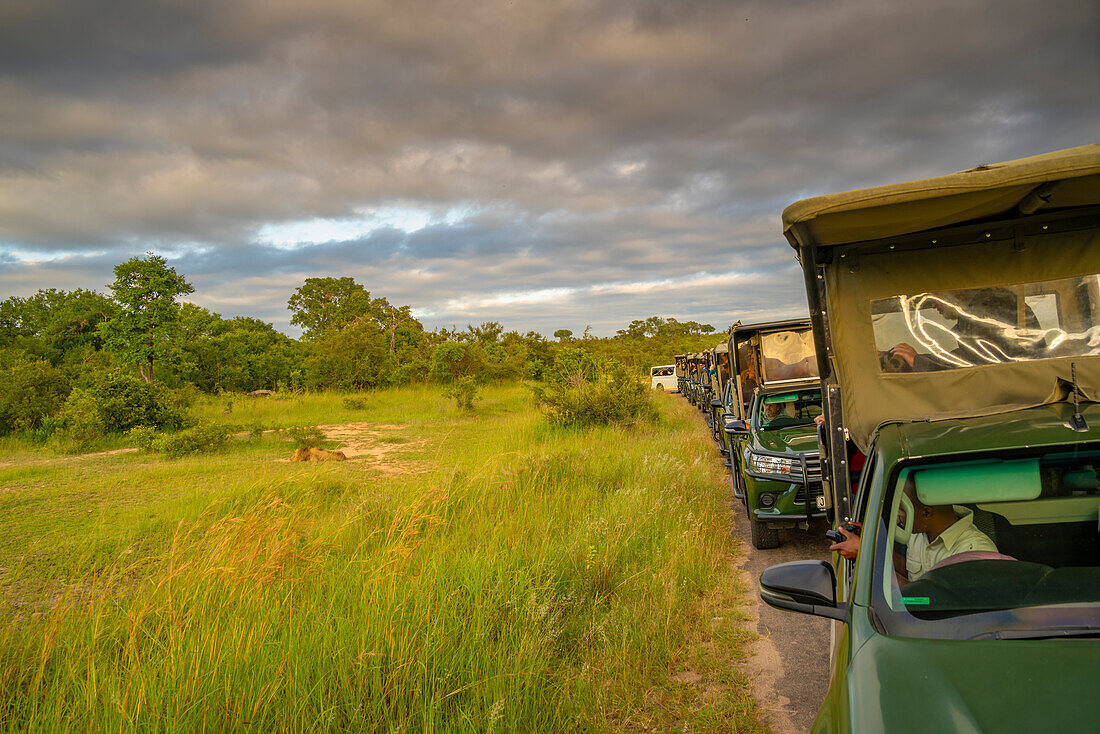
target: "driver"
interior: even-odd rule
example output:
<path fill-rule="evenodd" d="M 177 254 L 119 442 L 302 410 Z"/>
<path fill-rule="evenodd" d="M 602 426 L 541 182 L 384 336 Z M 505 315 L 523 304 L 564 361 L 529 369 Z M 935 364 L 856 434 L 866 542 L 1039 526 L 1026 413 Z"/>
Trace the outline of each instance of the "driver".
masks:
<path fill-rule="evenodd" d="M 895 575 L 900 586 L 904 585 L 918 578 L 949 557 L 971 551 L 988 551 L 996 553 L 997 549 L 992 540 L 974 526 L 972 513 L 968 510 L 960 516 L 951 505 L 941 505 L 931 506 L 923 504 L 916 495 L 914 479 L 911 473 L 902 489 L 912 504 L 914 514 L 911 534 L 904 557 L 898 553 L 894 554 Z M 845 540 L 831 545 L 830 550 L 835 551 L 848 560 L 855 560 L 859 551 L 860 537 L 840 526 L 839 531 L 845 536 Z M 899 509 L 899 520 L 905 522 L 905 509 Z M 860 528 L 859 523 L 852 523 Z"/>
<path fill-rule="evenodd" d="M 792 403 L 784 401 L 777 401 L 775 402 L 765 402 L 762 411 L 763 424 L 765 427 L 780 419 L 794 419 L 795 417 L 792 408 Z"/>

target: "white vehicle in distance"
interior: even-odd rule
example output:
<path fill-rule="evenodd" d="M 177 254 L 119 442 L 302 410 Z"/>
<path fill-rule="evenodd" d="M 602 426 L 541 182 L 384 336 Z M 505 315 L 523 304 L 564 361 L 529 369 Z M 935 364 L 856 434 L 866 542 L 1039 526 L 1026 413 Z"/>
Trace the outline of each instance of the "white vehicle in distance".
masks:
<path fill-rule="evenodd" d="M 664 390 L 675 392 L 678 388 L 674 364 L 651 367 L 650 373 L 651 377 L 650 384 L 651 389 Z"/>

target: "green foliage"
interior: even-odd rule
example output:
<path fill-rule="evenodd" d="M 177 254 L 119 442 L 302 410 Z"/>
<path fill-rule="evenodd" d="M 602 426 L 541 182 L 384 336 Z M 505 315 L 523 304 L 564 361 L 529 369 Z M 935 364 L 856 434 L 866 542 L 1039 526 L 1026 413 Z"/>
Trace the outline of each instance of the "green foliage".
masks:
<path fill-rule="evenodd" d="M 64 402 L 69 392 L 69 383 L 63 374 L 44 360 L 23 361 L 19 359 L 6 368 L 0 368 L 0 436 L 16 431 L 30 431 L 40 428 L 43 420 L 57 411 Z"/>
<path fill-rule="evenodd" d="M 91 392 L 81 388 L 75 388 L 69 395 L 59 413 L 60 418 L 68 436 L 78 447 L 85 447 L 107 435 L 107 426 L 96 398 Z"/>
<path fill-rule="evenodd" d="M 548 382 L 556 384 L 575 384 L 594 381 L 599 375 L 601 370 L 595 358 L 585 350 L 573 347 L 566 347 L 559 350 L 555 356 L 552 368 L 546 371 L 545 378 Z"/>
<path fill-rule="evenodd" d="M 106 347 L 118 355 L 125 362 L 136 364 L 144 381 L 151 381 L 154 364 L 158 361 L 173 358 L 179 350 L 180 322 L 180 308 L 176 301 L 178 296 L 193 292 L 193 287 L 158 255 L 148 253 L 145 258 L 133 258 L 115 267 L 115 280 L 110 287 L 121 310 L 114 319 L 100 323 L 98 328 Z"/>
<path fill-rule="evenodd" d="M 139 426 L 164 429 L 179 428 L 186 423 L 186 412 L 174 402 L 176 395 L 159 383 L 148 383 L 129 373 L 113 372 L 101 376 L 88 387 L 73 389 L 61 411 L 61 416 L 69 434 L 78 444 L 85 445 L 109 433 L 122 433 Z"/>
<path fill-rule="evenodd" d="M 558 339 L 559 341 L 564 342 L 570 340 L 573 335 L 572 331 L 568 329 L 558 329 L 553 334 L 554 338 Z"/>
<path fill-rule="evenodd" d="M 478 343 L 465 343 L 453 341 L 446 341 L 436 346 L 432 354 L 431 376 L 434 380 L 448 384 L 464 377 L 479 378 L 485 369 L 486 356 L 484 348 Z"/>
<path fill-rule="evenodd" d="M 602 371 L 588 379 L 583 369 L 573 373 L 571 378 L 558 380 L 545 385 L 538 385 L 533 388 L 536 403 L 553 426 L 584 427 L 615 424 L 622 426 L 655 419 L 656 413 L 650 402 L 650 390 L 618 361 L 611 361 Z"/>
<path fill-rule="evenodd" d="M 202 423 L 174 433 L 161 434 L 154 443 L 154 450 L 160 451 L 173 458 L 196 454 L 213 453 L 224 449 L 229 442 L 229 430 L 228 426 L 212 423 Z"/>
<path fill-rule="evenodd" d="M 69 292 L 50 288 L 42 290 L 27 298 L 11 297 L 0 302 L 0 348 L 16 347 L 49 361 L 57 367 L 67 353 L 84 348 L 97 351 L 102 345 L 97 326 L 117 314 L 117 305 L 106 297 L 96 292 L 79 289 Z"/>
<path fill-rule="evenodd" d="M 304 284 L 298 288 L 288 301 L 288 307 L 292 312 L 291 323 L 303 327 L 303 339 L 317 339 L 330 330 L 335 331 L 342 329 L 361 317 L 371 315 L 380 315 L 367 290 L 350 277 L 312 277 L 306 279 Z"/>
<path fill-rule="evenodd" d="M 351 391 L 375 388 L 389 384 L 395 360 L 388 350 L 388 335 L 375 321 L 363 319 L 339 330 L 330 329 L 311 343 L 309 355 L 303 364 L 304 380 L 307 388 L 315 390 L 336 390 Z"/>
<path fill-rule="evenodd" d="M 474 408 L 474 402 L 479 398 L 479 388 L 478 381 L 473 376 L 464 376 L 456 379 L 445 391 L 446 395 L 455 399 L 458 408 L 467 412 L 473 412 Z"/>
<path fill-rule="evenodd" d="M 350 410 L 364 410 L 368 407 L 365 398 L 354 396 L 345 396 L 342 401 L 344 408 Z"/>
<path fill-rule="evenodd" d="M 294 427 L 285 431 L 296 449 L 301 448 L 320 447 L 325 443 L 326 439 L 322 431 L 317 426 L 311 426 L 307 427 Z"/>
<path fill-rule="evenodd" d="M 616 336 L 620 338 L 638 338 L 645 337 L 668 338 L 690 335 L 701 335 L 710 334 L 715 331 L 715 327 L 709 324 L 702 324 L 694 321 L 680 322 L 673 318 L 663 318 L 655 316 L 642 320 L 634 320 L 626 328 L 616 332 Z"/>
<path fill-rule="evenodd" d="M 148 452 L 163 453 L 172 458 L 198 454 L 213 453 L 223 449 L 228 445 L 230 434 L 230 426 L 208 422 L 204 422 L 180 431 L 171 433 L 159 432 L 148 426 L 139 426 L 132 429 L 127 434 L 130 440 L 140 448 Z"/>

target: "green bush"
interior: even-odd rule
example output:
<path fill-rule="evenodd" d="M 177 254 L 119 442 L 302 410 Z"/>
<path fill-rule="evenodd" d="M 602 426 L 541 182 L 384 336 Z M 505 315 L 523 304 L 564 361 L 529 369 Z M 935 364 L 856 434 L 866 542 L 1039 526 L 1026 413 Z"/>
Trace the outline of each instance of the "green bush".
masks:
<path fill-rule="evenodd" d="M 367 402 L 364 398 L 347 396 L 343 398 L 343 405 L 345 409 L 352 410 L 365 410 L 367 407 Z"/>
<path fill-rule="evenodd" d="M 229 441 L 230 428 L 225 425 L 207 422 L 173 433 L 160 433 L 147 426 L 139 426 L 129 431 L 128 436 L 143 450 L 151 452 L 160 452 L 174 458 L 190 455 L 216 452 L 225 448 Z"/>
<path fill-rule="evenodd" d="M 0 369 L 0 436 L 16 431 L 23 432 L 33 431 L 40 428 L 44 419 L 56 413 L 64 403 L 69 392 L 69 383 L 63 374 L 44 360 L 15 361 L 6 369 Z"/>
<path fill-rule="evenodd" d="M 159 437 L 154 429 L 148 426 L 139 426 L 130 430 L 127 435 L 131 441 L 143 450 L 151 452 L 159 450 L 158 443 Z"/>
<path fill-rule="evenodd" d="M 464 410 L 471 413 L 474 409 L 474 402 L 479 396 L 479 388 L 477 380 L 471 376 L 465 376 L 456 379 L 452 384 L 444 393 L 449 397 L 453 397 L 456 401 L 457 406 L 460 410 Z"/>
<path fill-rule="evenodd" d="M 229 430 L 227 426 L 213 423 L 202 423 L 175 433 L 162 434 L 156 442 L 157 448 L 169 456 L 175 458 L 187 455 L 216 452 L 225 448 L 229 440 Z"/>
<path fill-rule="evenodd" d="M 146 382 L 135 375 L 122 372 L 112 372 L 104 375 L 88 388 L 88 392 L 93 396 L 107 433 L 125 432 L 136 426 L 148 426 L 160 429 L 174 429 L 186 425 L 186 414 L 184 408 L 176 403 L 174 394 L 158 382 Z"/>
<path fill-rule="evenodd" d="M 552 367 L 545 371 L 545 378 L 548 382 L 560 385 L 566 383 L 577 385 L 583 382 L 591 382 L 596 380 L 601 374 L 600 366 L 594 357 L 583 349 L 568 347 L 560 350 L 555 357 Z"/>
<path fill-rule="evenodd" d="M 551 424 L 564 426 L 581 427 L 615 424 L 626 425 L 653 420 L 656 416 L 656 411 L 650 403 L 650 393 L 646 385 L 635 376 L 631 375 L 621 363 L 616 360 L 611 362 L 592 379 L 577 378 L 552 382 L 533 388 L 536 404 L 543 412 Z"/>
<path fill-rule="evenodd" d="M 99 407 L 96 397 L 86 390 L 77 388 L 70 393 L 61 410 L 59 416 L 69 437 L 73 440 L 77 447 L 84 447 L 91 443 L 104 437 L 107 432 L 107 427 Z"/>

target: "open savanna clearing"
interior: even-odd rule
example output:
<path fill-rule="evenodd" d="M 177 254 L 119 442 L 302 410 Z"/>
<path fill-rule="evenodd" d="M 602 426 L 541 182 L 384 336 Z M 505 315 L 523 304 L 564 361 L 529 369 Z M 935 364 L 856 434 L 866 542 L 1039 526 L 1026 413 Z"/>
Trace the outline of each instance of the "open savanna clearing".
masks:
<path fill-rule="evenodd" d="M 682 399 L 656 395 L 662 418 L 654 425 L 574 431 L 549 428 L 531 404 L 529 390 L 518 387 L 489 388 L 471 415 L 426 387 L 362 395 L 363 408 L 350 409 L 338 394 L 236 402 L 227 416 L 216 401 L 195 409 L 202 416 L 251 427 L 220 454 L 173 459 L 141 452 L 65 456 L 13 445 L 0 471 L 0 729 L 11 731 L 723 731 L 764 731 L 740 665 L 747 643 L 727 481 L 703 425 Z M 316 425 L 349 457 L 345 462 L 288 462 L 293 449 L 281 428 Z"/>

